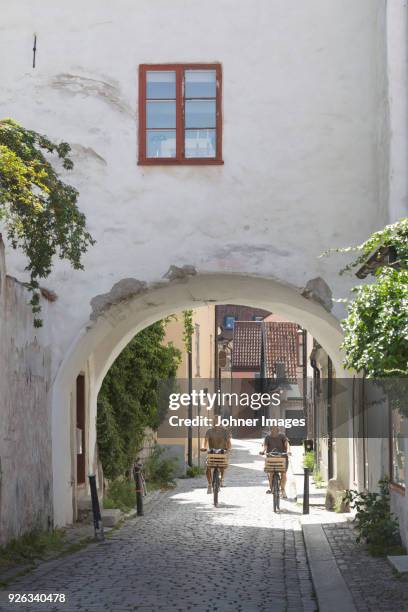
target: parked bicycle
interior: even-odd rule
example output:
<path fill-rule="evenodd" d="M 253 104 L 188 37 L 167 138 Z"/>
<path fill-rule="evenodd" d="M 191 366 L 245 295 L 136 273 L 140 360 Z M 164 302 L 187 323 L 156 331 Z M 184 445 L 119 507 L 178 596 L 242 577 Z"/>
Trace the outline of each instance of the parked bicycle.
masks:
<path fill-rule="evenodd" d="M 281 474 L 285 472 L 288 453 L 286 452 L 281 452 L 275 449 L 270 452 L 266 453 L 264 470 L 268 475 L 270 485 L 270 489 L 273 497 L 273 509 L 276 514 L 280 509 Z M 264 451 L 259 454 L 264 455 Z"/>
<path fill-rule="evenodd" d="M 140 485 L 139 487 L 142 494 L 145 496 L 147 495 L 147 488 L 146 481 L 144 475 L 143 468 L 143 464 L 140 458 L 137 458 L 133 466 L 133 476 L 136 483 L 136 481 L 137 473 L 141 481 L 139 481 Z"/>

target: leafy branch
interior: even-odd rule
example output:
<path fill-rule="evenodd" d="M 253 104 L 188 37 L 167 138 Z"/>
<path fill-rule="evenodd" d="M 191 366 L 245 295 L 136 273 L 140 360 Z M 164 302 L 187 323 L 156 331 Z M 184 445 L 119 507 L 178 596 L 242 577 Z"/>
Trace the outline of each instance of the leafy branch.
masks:
<path fill-rule="evenodd" d="M 408 217 L 403 219 L 373 234 L 361 245 L 357 248 L 362 254 L 339 273 L 353 269 L 364 264 L 373 252 L 378 253 L 378 264 L 374 272 L 374 281 L 353 288 L 354 300 L 347 304 L 347 317 L 342 323 L 344 331 L 344 341 L 342 347 L 345 353 L 344 363 L 346 367 L 364 373 L 367 377 L 386 378 L 408 375 Z M 382 260 L 378 247 L 392 247 L 397 259 L 391 263 Z M 337 252 L 348 253 L 356 247 L 335 250 Z"/>
<path fill-rule="evenodd" d="M 324 252 L 321 257 L 338 253 L 346 254 L 356 252 L 361 252 L 357 258 L 342 269 L 341 268 L 340 275 L 353 270 L 357 267 L 363 265 L 371 254 L 381 247 L 394 247 L 398 259 L 392 265 L 396 264 L 400 267 L 407 267 L 408 263 L 408 218 L 404 218 L 393 224 L 389 225 L 374 233 L 364 242 L 358 246 L 330 249 Z M 381 257 L 381 252 L 377 252 L 377 257 L 380 262 Z"/>
<path fill-rule="evenodd" d="M 0 219 L 5 225 L 8 237 L 14 249 L 21 248 L 28 260 L 27 270 L 30 274 L 29 289 L 32 293 L 31 304 L 34 315 L 34 327 L 41 327 L 43 321 L 37 316 L 41 309 L 40 302 L 39 279 L 47 277 L 51 274 L 54 256 L 69 261 L 74 269 L 83 269 L 82 256 L 95 242 L 87 230 L 85 216 L 77 207 L 78 192 L 75 188 L 62 182 L 46 156 L 55 155 L 60 159 L 65 170 L 72 170 L 73 163 L 69 156 L 70 148 L 67 143 L 54 143 L 45 136 L 31 130 L 27 130 L 11 119 L 0 120 Z"/>

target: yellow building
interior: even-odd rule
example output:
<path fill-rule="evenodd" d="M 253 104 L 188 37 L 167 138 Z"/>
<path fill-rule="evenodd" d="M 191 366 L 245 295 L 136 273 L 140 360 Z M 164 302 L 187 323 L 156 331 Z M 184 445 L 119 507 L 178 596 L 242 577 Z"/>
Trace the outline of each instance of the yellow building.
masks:
<path fill-rule="evenodd" d="M 215 307 L 211 305 L 191 310 L 192 320 L 191 355 L 187 350 L 185 339 L 185 318 L 183 313 L 178 313 L 167 323 L 165 343 L 171 342 L 182 352 L 182 357 L 177 374 L 177 378 L 181 387 L 187 391 L 189 383 L 194 387 L 200 388 L 207 387 L 211 391 L 214 384 L 215 326 Z M 203 463 L 200 453 L 200 439 L 204 440 L 205 432 L 202 427 L 191 427 L 190 433 L 191 444 L 189 445 L 189 433 L 187 428 L 183 432 L 184 436 L 161 437 L 159 432 L 157 440 L 160 445 L 166 447 L 168 455 L 177 457 L 179 462 L 179 474 L 185 473 L 190 460 L 195 466 Z M 201 408 L 193 406 L 193 417 L 197 416 Z"/>

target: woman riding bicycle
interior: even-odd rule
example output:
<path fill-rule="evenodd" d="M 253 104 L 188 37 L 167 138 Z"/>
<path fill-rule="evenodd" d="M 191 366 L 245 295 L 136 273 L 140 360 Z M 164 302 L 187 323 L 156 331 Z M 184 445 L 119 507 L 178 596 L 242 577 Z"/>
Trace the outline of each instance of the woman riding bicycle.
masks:
<path fill-rule="evenodd" d="M 286 453 L 286 471 L 281 473 L 281 490 L 283 499 L 287 499 L 286 491 L 285 490 L 287 478 L 286 474 L 288 467 L 288 457 L 290 449 L 289 441 L 285 434 L 279 432 L 279 426 L 272 426 L 269 434 L 265 437 L 263 445 L 263 452 L 262 454 L 274 451 L 281 453 Z M 272 492 L 272 480 L 273 474 L 268 472 L 268 476 L 270 488 L 265 492 L 269 494 Z"/>

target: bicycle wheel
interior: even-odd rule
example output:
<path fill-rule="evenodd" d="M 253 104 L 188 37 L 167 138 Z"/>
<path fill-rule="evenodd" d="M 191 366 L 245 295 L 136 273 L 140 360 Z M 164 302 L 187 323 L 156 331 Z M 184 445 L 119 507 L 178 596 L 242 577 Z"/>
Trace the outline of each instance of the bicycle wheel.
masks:
<path fill-rule="evenodd" d="M 214 506 L 217 507 L 218 503 L 218 496 L 220 485 L 220 478 L 219 469 L 217 466 L 213 471 L 212 481 L 213 493 L 214 502 Z"/>
<path fill-rule="evenodd" d="M 272 485 L 273 503 L 273 509 L 275 513 L 279 511 L 280 507 L 279 490 L 279 476 L 277 472 L 276 471 L 273 475 Z"/>

